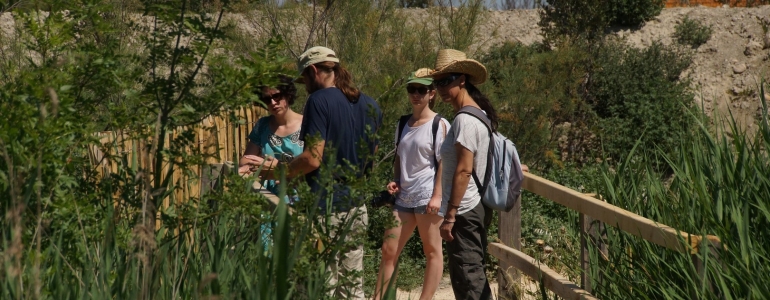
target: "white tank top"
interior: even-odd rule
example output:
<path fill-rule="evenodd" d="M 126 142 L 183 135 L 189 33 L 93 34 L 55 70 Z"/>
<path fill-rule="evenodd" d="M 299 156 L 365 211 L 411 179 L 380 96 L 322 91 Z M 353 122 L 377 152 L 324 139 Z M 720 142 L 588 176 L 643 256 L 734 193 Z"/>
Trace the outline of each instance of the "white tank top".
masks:
<path fill-rule="evenodd" d="M 432 137 L 432 120 L 416 127 L 410 127 L 407 123 L 401 133 L 401 139 L 398 145 L 397 154 L 400 160 L 400 184 L 401 190 L 397 197 L 396 204 L 403 207 L 411 208 L 427 205 L 433 193 L 436 167 L 434 160 L 441 162 L 439 147 L 443 143 L 445 134 L 451 126 L 446 119 L 441 118 L 435 140 Z M 398 128 L 396 128 L 396 136 L 398 133 Z"/>

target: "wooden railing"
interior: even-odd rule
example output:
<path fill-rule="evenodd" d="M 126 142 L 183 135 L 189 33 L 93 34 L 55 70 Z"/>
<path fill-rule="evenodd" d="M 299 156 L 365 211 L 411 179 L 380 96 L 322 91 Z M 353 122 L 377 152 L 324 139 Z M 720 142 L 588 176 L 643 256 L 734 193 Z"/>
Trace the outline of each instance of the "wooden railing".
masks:
<path fill-rule="evenodd" d="M 509 212 L 500 214 L 499 237 L 502 243 L 489 243 L 488 252 L 500 260 L 500 274 L 498 272 L 499 294 L 505 294 L 510 279 L 518 280 L 517 270 L 534 279 L 541 280 L 546 289 L 565 299 L 597 299 L 591 293 L 591 284 L 589 276 L 591 266 L 588 254 L 589 240 L 592 236 L 605 258 L 607 252 L 602 235 L 604 224 L 611 226 L 666 248 L 691 255 L 699 276 L 703 277 L 705 268 L 698 255 L 700 246 L 705 238 L 712 253 L 721 247 L 720 239 L 715 236 L 692 235 L 612 205 L 588 195 L 573 190 L 541 177 L 525 172 L 524 189 L 567 207 L 580 213 L 581 241 L 581 266 L 582 270 L 580 286 L 521 251 L 521 225 L 520 221 L 521 209 L 520 202 Z"/>

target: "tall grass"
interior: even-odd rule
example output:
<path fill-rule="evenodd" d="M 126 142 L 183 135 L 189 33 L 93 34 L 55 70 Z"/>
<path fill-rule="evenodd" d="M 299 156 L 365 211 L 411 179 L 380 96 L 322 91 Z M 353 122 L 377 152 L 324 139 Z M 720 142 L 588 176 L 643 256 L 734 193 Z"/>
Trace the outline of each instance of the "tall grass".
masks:
<path fill-rule="evenodd" d="M 275 82 L 274 74 L 287 71 L 282 66 L 285 57 L 276 54 L 280 39 L 248 55 L 229 56 L 220 46 L 228 41 L 221 27 L 222 8 L 214 15 L 191 10 L 186 0 L 143 3 L 144 15 L 124 24 L 105 20 L 105 14 L 122 13 L 111 1 L 82 1 L 70 8 L 59 2 L 42 0 L 31 4 L 50 9 L 47 13 L 16 11 L 19 23 L 15 36 L 1 38 L 19 43 L 11 54 L 23 56 L 0 66 L 0 108 L 4 113 L 0 121 L 0 210 L 4 215 L 0 237 L 0 299 L 189 299 L 221 297 L 243 299 L 329 299 L 328 267 L 342 250 L 363 238 L 341 239 L 351 233 L 350 218 L 336 226 L 326 225 L 326 215 L 316 211 L 315 201 L 305 201 L 290 215 L 285 203 L 272 210 L 265 199 L 250 189 L 253 182 L 228 173 L 219 180 L 218 188 L 198 197 L 190 197 L 192 187 L 182 181 L 199 182 L 195 169 L 203 167 L 212 154 L 200 151 L 195 136 L 201 118 L 252 103 L 252 86 Z M 88 152 L 97 148 L 116 168 L 104 172 Z M 94 134 L 106 129 L 122 132 L 111 143 L 105 143 Z M 300 195 L 303 199 L 317 199 L 304 185 Z M 187 195 L 184 201 L 171 201 L 178 190 Z M 263 238 L 263 225 L 272 228 L 270 238 Z M 351 195 L 361 199 L 365 189 L 356 189 Z M 325 246 L 322 252 L 315 246 L 320 239 Z M 131 37 L 121 34 L 130 27 Z"/>
<path fill-rule="evenodd" d="M 609 230 L 609 260 L 600 259 L 593 252 L 592 263 L 602 270 L 593 274 L 597 295 L 602 298 L 615 299 L 683 299 L 687 298 L 708 299 L 758 299 L 770 296 L 770 288 L 767 284 L 770 267 L 770 233 L 767 229 L 770 224 L 770 158 L 768 152 L 770 148 L 770 126 L 768 122 L 767 103 L 763 92 L 768 84 L 764 83 L 759 87 L 763 110 L 758 131 L 754 136 L 740 130 L 734 119 L 730 118 L 729 127 L 710 131 L 705 121 L 695 116 L 692 121 L 701 125 L 698 135 L 691 140 L 683 140 L 674 155 L 665 156 L 654 149 L 643 149 L 644 145 L 638 145 L 635 151 L 645 151 L 648 155 L 643 159 L 626 160 L 616 168 L 605 173 L 606 188 L 602 193 L 612 204 L 623 207 L 646 217 L 689 233 L 701 235 L 711 234 L 719 236 L 724 248 L 715 249 L 715 257 L 704 243 L 697 255 L 706 265 L 705 277 L 701 278 L 698 274 L 689 253 L 673 252 L 616 230 Z M 669 176 L 655 172 L 649 162 L 653 155 L 662 155 L 673 171 Z"/>

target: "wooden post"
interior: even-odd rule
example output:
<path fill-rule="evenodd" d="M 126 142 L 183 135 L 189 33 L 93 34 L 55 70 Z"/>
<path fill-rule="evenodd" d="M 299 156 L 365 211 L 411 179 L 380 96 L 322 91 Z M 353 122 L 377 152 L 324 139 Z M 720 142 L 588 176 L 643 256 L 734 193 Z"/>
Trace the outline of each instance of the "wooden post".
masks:
<path fill-rule="evenodd" d="M 590 293 L 592 293 L 592 287 L 590 279 L 590 256 L 588 246 L 588 236 L 590 229 L 590 217 L 580 212 L 579 216 L 580 238 L 580 256 L 581 276 L 580 287 Z"/>
<path fill-rule="evenodd" d="M 581 254 L 581 287 L 590 293 L 593 293 L 593 288 L 590 277 L 591 267 L 589 247 L 596 247 L 599 251 L 600 256 L 599 259 L 608 259 L 608 252 L 606 243 L 607 237 L 606 228 L 602 222 L 598 220 L 595 220 L 590 216 L 580 213 L 579 216 Z"/>
<path fill-rule="evenodd" d="M 502 244 L 521 251 L 521 195 L 517 200 L 511 211 L 507 212 L 499 212 L 499 217 L 498 236 Z M 499 267 L 497 276 L 498 286 L 498 295 L 502 296 L 515 293 L 514 284 L 519 282 L 520 275 L 519 271 L 508 262 L 499 259 Z"/>
<path fill-rule="evenodd" d="M 702 242 L 702 238 L 692 244 L 691 256 L 699 282 L 695 286 L 691 293 L 691 299 L 700 299 L 696 290 L 704 286 L 712 295 L 714 291 L 713 285 L 707 277 L 706 272 L 707 267 L 705 261 L 701 256 L 700 247 L 704 246 L 708 248 L 707 252 L 711 259 L 719 261 L 719 254 L 718 250 L 722 246 L 721 241 L 718 237 L 709 235 L 710 236 L 705 236 L 706 240 Z"/>

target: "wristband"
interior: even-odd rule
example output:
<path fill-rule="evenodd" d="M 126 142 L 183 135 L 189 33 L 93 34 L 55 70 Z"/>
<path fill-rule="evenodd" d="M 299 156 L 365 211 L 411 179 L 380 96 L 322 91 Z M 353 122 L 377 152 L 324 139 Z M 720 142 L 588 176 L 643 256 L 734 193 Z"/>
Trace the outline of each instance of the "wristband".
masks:
<path fill-rule="evenodd" d="M 459 203 L 458 205 L 453 205 L 455 204 L 448 203 L 448 207 L 453 208 L 459 209 L 460 207 Z"/>
<path fill-rule="evenodd" d="M 452 224 L 456 222 L 457 221 L 449 221 L 446 219 L 444 219 L 443 222 L 446 223 L 452 223 Z"/>

